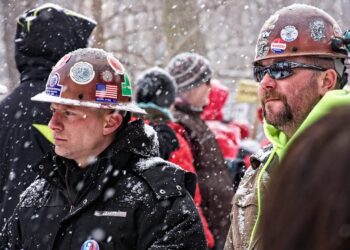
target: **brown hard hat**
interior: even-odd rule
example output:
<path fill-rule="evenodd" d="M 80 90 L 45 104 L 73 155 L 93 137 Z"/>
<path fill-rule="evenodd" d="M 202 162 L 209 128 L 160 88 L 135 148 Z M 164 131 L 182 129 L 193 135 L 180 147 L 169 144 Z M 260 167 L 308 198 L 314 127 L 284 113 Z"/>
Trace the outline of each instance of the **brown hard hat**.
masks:
<path fill-rule="evenodd" d="M 121 110 L 145 114 L 145 111 L 132 102 L 132 88 L 127 74 L 122 64 L 111 54 L 100 49 L 88 48 L 76 50 L 64 56 L 54 67 L 47 81 L 45 91 L 31 98 L 31 100 L 36 101 L 65 104 L 68 105 L 83 106 L 96 108 Z"/>
<path fill-rule="evenodd" d="M 294 4 L 283 8 L 274 13 L 264 24 L 259 35 L 256 46 L 256 53 L 254 63 L 258 62 L 265 59 L 285 57 L 304 56 L 310 56 L 332 58 L 347 58 L 347 52 L 343 44 L 335 50 L 332 45 L 333 40 L 342 37 L 342 32 L 337 22 L 329 15 L 321 9 L 305 4 Z"/>

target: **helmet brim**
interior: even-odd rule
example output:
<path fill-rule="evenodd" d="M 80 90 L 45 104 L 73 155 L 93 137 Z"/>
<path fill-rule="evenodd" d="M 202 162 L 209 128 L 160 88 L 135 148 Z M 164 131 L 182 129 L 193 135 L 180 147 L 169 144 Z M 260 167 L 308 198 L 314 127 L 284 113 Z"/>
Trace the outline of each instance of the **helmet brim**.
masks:
<path fill-rule="evenodd" d="M 324 58 L 343 59 L 349 58 L 347 57 L 349 56 L 341 53 L 324 53 L 318 52 L 320 53 L 314 52 L 316 53 L 304 53 L 286 54 L 279 54 L 271 55 L 263 57 L 255 58 L 252 64 L 255 65 L 255 64 L 264 60 L 271 59 L 285 58 L 296 57 L 313 57 L 318 58 L 316 57 Z"/>
<path fill-rule="evenodd" d="M 48 95 L 44 92 L 38 94 L 31 98 L 32 101 L 46 102 L 51 103 L 56 103 L 66 105 L 81 106 L 93 108 L 106 109 L 112 109 L 142 114 L 147 114 L 147 112 L 143 109 L 139 107 L 134 103 L 103 103 L 88 101 L 81 101 L 72 99 L 64 98 Z"/>

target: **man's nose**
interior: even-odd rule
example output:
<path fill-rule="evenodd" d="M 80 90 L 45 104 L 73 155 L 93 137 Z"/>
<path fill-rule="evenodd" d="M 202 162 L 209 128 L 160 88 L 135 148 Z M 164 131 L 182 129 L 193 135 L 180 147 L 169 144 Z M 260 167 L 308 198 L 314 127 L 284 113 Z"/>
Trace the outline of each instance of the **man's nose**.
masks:
<path fill-rule="evenodd" d="M 266 73 L 260 83 L 260 85 L 263 89 L 267 89 L 276 88 L 277 82 L 276 84 L 276 80 L 271 77 L 268 73 Z"/>
<path fill-rule="evenodd" d="M 52 115 L 52 116 L 49 122 L 48 126 L 51 130 L 56 131 L 62 130 L 62 125 L 60 116 L 61 116 L 60 112 L 55 111 Z"/>

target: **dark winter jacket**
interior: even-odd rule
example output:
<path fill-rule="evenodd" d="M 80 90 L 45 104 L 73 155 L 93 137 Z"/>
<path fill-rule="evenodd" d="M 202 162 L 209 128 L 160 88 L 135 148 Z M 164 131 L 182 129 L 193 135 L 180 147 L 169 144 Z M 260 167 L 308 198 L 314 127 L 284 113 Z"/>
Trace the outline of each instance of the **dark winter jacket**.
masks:
<path fill-rule="evenodd" d="M 138 105 L 147 111 L 147 122 L 154 128 L 157 133 L 158 141 L 159 141 L 160 157 L 173 163 L 179 166 L 186 171 L 196 174 L 196 171 L 190 146 L 184 137 L 185 131 L 183 127 L 179 124 L 174 122 L 173 118 L 168 109 L 160 107 L 152 103 L 142 103 Z M 213 248 L 214 244 L 215 244 L 213 235 L 208 226 L 208 224 L 201 207 L 202 201 L 199 186 L 197 182 L 194 198 L 195 203 L 200 216 L 207 242 L 208 248 Z"/>
<path fill-rule="evenodd" d="M 98 243 L 100 250 L 109 249 L 127 250 L 158 249 L 207 249 L 202 226 L 191 195 L 194 191 L 196 181 L 193 174 L 185 172 L 176 166 L 157 157 L 158 153 L 158 146 L 154 130 L 140 120 L 131 123 L 118 134 L 113 144 L 98 156 L 97 160 L 85 169 L 78 168 L 74 161 L 68 160 L 51 153 L 44 158 L 35 168 L 39 175 L 35 182 L 21 195 L 21 200 L 14 215 L 9 221 L 6 228 L 2 233 L 1 246 L 6 246 L 9 239 L 8 249 L 56 249 L 73 250 L 80 249 L 86 240 L 93 239 Z"/>
<path fill-rule="evenodd" d="M 198 176 L 198 180 L 202 197 L 202 206 L 204 214 L 207 219 L 210 228 L 214 235 L 217 248 L 222 250 L 229 227 L 229 215 L 231 208 L 231 201 L 233 194 L 233 184 L 222 154 L 213 134 L 205 123 L 200 117 L 200 113 L 191 110 L 189 106 L 183 103 L 176 103 L 175 108 L 174 117 L 185 129 L 188 135 L 188 140 L 191 147 L 194 160 L 194 164 Z"/>
<path fill-rule="evenodd" d="M 76 49 L 86 47 L 88 38 L 96 24 L 84 18 L 66 14 L 63 9 L 45 8 L 37 11 L 34 19 L 34 10 L 24 14 L 18 21 L 15 45 L 16 61 L 21 81 L 19 86 L 6 98 L 1 101 L 0 108 L 0 229 L 4 224 L 6 219 L 10 217 L 19 199 L 19 195 L 34 180 L 36 175 L 30 170 L 31 166 L 39 160 L 51 147 L 50 143 L 34 128 L 32 124 L 47 124 L 51 116 L 48 104 L 30 101 L 31 97 L 44 90 L 47 78 L 53 65 L 64 55 L 68 52 Z"/>

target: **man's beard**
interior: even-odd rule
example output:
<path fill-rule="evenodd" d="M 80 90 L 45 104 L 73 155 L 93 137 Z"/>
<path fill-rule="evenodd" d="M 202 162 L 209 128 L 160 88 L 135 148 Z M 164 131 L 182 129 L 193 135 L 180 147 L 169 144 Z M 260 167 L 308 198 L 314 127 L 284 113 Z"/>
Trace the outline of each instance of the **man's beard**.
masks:
<path fill-rule="evenodd" d="M 281 128 L 286 124 L 292 122 L 294 117 L 290 106 L 287 102 L 287 100 L 285 96 L 277 93 L 270 92 L 266 92 L 266 93 L 263 97 L 262 105 L 263 113 L 264 117 L 268 124 L 272 125 L 277 128 Z M 268 98 L 275 98 L 282 102 L 283 104 L 283 110 L 282 110 L 278 113 L 274 114 L 273 119 L 272 119 L 268 117 L 266 109 L 264 100 Z"/>

